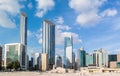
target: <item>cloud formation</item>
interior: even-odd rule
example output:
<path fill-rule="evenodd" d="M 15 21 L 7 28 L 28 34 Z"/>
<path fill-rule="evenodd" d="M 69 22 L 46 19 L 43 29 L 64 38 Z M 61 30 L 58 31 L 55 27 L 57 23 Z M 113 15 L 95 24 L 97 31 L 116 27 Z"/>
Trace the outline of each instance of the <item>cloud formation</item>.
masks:
<path fill-rule="evenodd" d="M 21 4 L 20 6 L 19 1 L 20 0 L 0 0 L 0 26 L 4 27 L 5 28 L 12 28 L 16 27 L 16 25 L 13 18 L 14 17 L 19 13 L 20 13 Z"/>
<path fill-rule="evenodd" d="M 118 13 L 116 9 L 107 9 L 105 10 L 101 13 L 102 17 L 109 16 L 114 16 Z"/>
<path fill-rule="evenodd" d="M 78 14 L 76 21 L 77 23 L 83 26 L 84 25 L 88 25 L 89 24 L 90 26 L 91 23 L 95 23 L 99 20 L 100 16 L 98 14 L 99 7 L 103 4 L 104 4 L 104 2 L 108 1 L 106 0 L 70 0 L 69 3 L 69 7 L 75 10 Z"/>
<path fill-rule="evenodd" d="M 50 10 L 55 6 L 55 2 L 52 0 L 36 0 L 37 2 L 37 11 L 35 15 L 36 15 L 36 16 L 41 18 L 42 17 L 46 14 L 46 12 Z"/>

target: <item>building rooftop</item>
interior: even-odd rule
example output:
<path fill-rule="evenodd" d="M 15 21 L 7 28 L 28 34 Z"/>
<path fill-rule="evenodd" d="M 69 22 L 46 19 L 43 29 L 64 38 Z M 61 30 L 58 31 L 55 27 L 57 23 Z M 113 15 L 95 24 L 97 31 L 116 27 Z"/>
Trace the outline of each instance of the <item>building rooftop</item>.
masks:
<path fill-rule="evenodd" d="M 21 16 L 22 15 L 26 17 L 28 16 L 23 12 L 21 12 Z"/>
<path fill-rule="evenodd" d="M 48 20 L 44 20 L 44 22 L 54 25 L 56 25 L 54 23 Z"/>

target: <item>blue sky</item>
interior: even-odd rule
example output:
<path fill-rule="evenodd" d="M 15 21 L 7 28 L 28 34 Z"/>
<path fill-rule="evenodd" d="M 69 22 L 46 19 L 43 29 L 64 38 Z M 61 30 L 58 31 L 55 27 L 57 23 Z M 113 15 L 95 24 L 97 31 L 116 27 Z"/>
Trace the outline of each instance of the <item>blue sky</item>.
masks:
<path fill-rule="evenodd" d="M 70 34 L 70 33 L 73 35 L 74 47 L 75 54 L 80 47 L 84 47 L 87 52 L 90 53 L 97 49 L 103 48 L 109 52 L 110 53 L 116 53 L 120 51 L 120 5 L 120 1 L 118 0 L 0 0 L 0 45 L 1 43 L 3 47 L 5 43 L 13 43 L 20 42 L 20 12 L 22 12 L 22 11 L 26 13 L 28 17 L 28 55 L 32 52 L 41 52 L 42 45 L 42 33 L 41 24 L 44 19 L 48 19 L 56 24 L 56 54 L 60 54 L 63 55 L 64 45 L 64 37 Z"/>

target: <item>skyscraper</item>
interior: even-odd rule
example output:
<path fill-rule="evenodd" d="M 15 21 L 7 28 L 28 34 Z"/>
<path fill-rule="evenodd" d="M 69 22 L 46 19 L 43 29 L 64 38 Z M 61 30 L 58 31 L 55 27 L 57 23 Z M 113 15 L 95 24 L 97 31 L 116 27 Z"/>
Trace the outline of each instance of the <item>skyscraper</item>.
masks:
<path fill-rule="evenodd" d="M 2 46 L 0 44 L 0 71 L 2 67 Z"/>
<path fill-rule="evenodd" d="M 55 24 L 47 20 L 44 20 L 42 26 L 43 31 L 42 32 L 43 37 L 42 44 L 42 53 L 46 53 L 48 56 L 48 58 L 49 62 L 48 60 L 49 65 L 49 69 L 51 69 L 55 63 Z"/>
<path fill-rule="evenodd" d="M 37 53 L 32 53 L 32 55 L 31 55 L 33 59 L 32 63 L 34 68 L 37 70 L 40 69 L 40 64 L 41 66 L 40 62 L 41 54 L 36 52 Z"/>
<path fill-rule="evenodd" d="M 108 54 L 106 50 L 105 52 L 105 50 L 101 48 L 100 50 L 94 50 L 93 57 L 93 64 L 94 64 L 98 67 L 108 67 Z"/>
<path fill-rule="evenodd" d="M 86 63 L 85 61 L 86 57 L 85 59 L 86 55 L 85 57 L 86 53 L 83 47 L 81 47 L 78 51 L 78 65 L 79 67 L 77 68 L 84 67 L 85 67 Z"/>
<path fill-rule="evenodd" d="M 94 50 L 93 55 L 93 64 L 97 66 L 98 67 L 102 67 L 102 53 L 101 55 L 100 51 L 96 50 Z"/>
<path fill-rule="evenodd" d="M 22 65 L 25 65 L 21 68 L 27 69 L 27 18 L 26 14 L 22 12 L 21 14 L 20 25 L 20 43 L 23 44 L 23 47 L 21 47 L 22 51 Z"/>
<path fill-rule="evenodd" d="M 92 65 L 93 63 L 93 54 L 90 54 L 86 53 L 86 59 L 85 63 L 86 61 L 86 66 Z"/>
<path fill-rule="evenodd" d="M 20 25 L 20 40 L 21 44 L 27 45 L 27 18 L 26 14 L 22 12 L 21 14 Z"/>
<path fill-rule="evenodd" d="M 63 56 L 64 60 L 64 68 L 73 68 L 73 40 L 71 35 L 69 36 L 67 38 L 67 35 L 64 39 L 64 58 Z"/>

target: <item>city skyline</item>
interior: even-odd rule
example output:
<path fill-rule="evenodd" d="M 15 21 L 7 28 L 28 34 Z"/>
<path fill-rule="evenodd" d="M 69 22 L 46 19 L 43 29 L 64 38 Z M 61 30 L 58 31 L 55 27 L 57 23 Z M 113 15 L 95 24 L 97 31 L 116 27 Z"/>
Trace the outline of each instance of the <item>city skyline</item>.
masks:
<path fill-rule="evenodd" d="M 37 52 L 42 52 L 42 43 L 41 45 L 42 39 L 41 32 L 42 26 L 42 22 L 45 18 L 53 22 L 55 22 L 56 28 L 56 53 L 59 54 L 63 54 L 64 50 L 63 42 L 66 35 L 70 33 L 73 35 L 73 39 L 74 43 L 73 50 L 76 53 L 78 49 L 82 46 L 84 47 L 87 52 L 91 53 L 96 49 L 102 48 L 106 49 L 109 53 L 114 53 L 120 49 L 119 47 L 120 45 L 119 38 L 120 40 L 119 33 L 119 29 L 120 25 L 119 24 L 120 18 L 119 11 L 120 1 L 116 0 L 115 1 L 109 0 L 100 0 L 102 1 L 96 0 L 93 4 L 91 0 L 87 0 L 83 1 L 81 0 L 77 0 L 78 4 L 71 0 L 62 1 L 58 0 L 57 1 L 51 0 L 48 4 L 43 2 L 46 0 L 33 1 L 29 0 L 30 1 L 23 0 L 17 1 L 19 0 L 11 0 L 7 1 L 1 0 L 0 3 L 4 5 L 0 5 L 0 17 L 1 15 L 0 22 L 0 43 L 1 43 L 3 47 L 5 45 L 3 44 L 20 42 L 19 32 L 20 30 L 20 21 L 19 23 L 20 17 L 20 12 L 24 11 L 27 14 L 28 18 L 28 48 L 28 53 L 30 53 L 34 51 Z M 9 8 L 4 6 L 8 5 L 10 9 L 6 9 Z M 95 8 L 90 8 L 93 6 Z"/>

